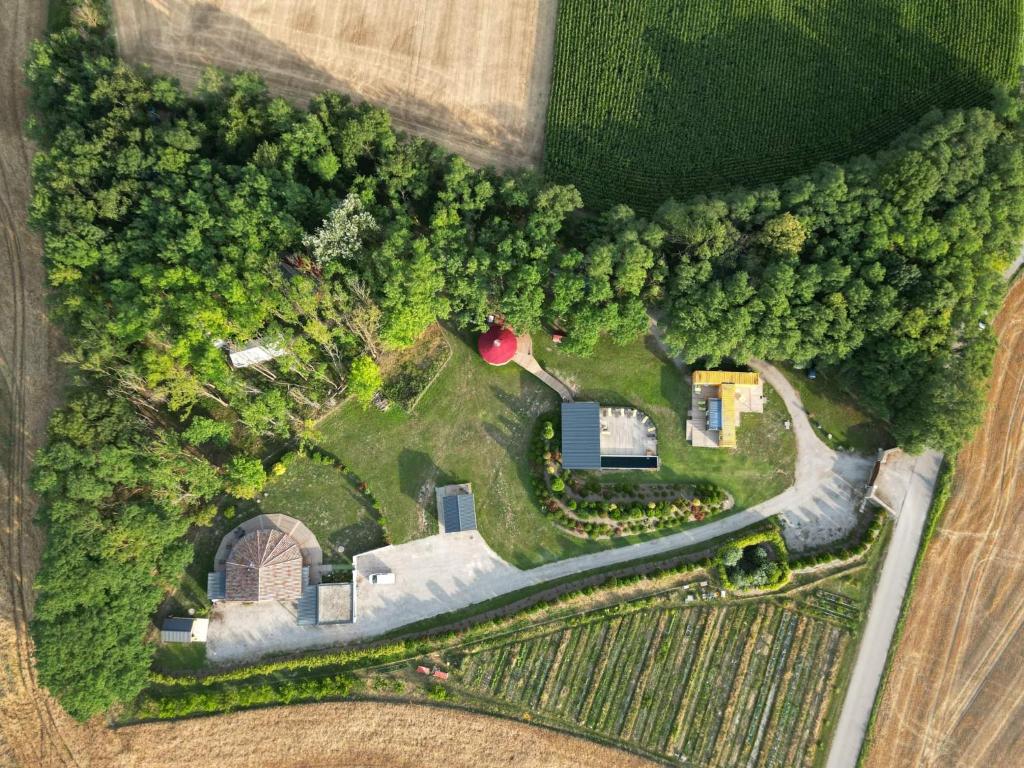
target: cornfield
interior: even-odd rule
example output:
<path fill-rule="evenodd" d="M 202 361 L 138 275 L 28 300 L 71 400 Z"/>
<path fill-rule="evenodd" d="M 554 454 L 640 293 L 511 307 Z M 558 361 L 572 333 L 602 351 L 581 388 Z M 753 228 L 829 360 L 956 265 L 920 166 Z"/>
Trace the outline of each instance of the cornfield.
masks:
<path fill-rule="evenodd" d="M 785 179 L 825 160 L 840 160 L 881 147 L 932 109 L 989 104 L 994 85 L 1014 85 L 1018 78 L 1022 13 L 1018 0 L 743 0 L 560 0 L 552 89 L 546 132 L 546 173 L 555 180 L 577 184 L 591 207 L 624 202 L 648 213 L 667 198 Z"/>

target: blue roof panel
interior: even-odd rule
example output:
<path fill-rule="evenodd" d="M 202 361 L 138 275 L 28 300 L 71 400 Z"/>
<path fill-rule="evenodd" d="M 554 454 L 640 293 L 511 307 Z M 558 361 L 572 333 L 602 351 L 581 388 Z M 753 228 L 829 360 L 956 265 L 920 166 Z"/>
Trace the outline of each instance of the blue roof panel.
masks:
<path fill-rule="evenodd" d="M 445 532 L 449 533 L 476 529 L 475 501 L 472 494 L 459 494 L 442 497 L 443 508 L 442 512 Z"/>
<path fill-rule="evenodd" d="M 577 403 L 562 403 L 561 409 L 562 429 L 562 465 L 568 469 L 601 469 L 600 440 L 600 423 L 599 404 L 595 402 L 579 402 Z"/>
<path fill-rule="evenodd" d="M 721 430 L 722 426 L 722 399 L 712 398 L 708 400 L 708 430 Z"/>

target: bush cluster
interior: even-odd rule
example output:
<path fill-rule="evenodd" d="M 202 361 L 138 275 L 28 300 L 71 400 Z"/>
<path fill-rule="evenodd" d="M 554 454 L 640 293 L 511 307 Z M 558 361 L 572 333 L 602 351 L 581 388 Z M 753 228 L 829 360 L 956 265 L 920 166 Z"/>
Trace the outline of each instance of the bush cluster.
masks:
<path fill-rule="evenodd" d="M 728 543 L 719 550 L 716 561 L 720 581 L 728 590 L 763 590 L 776 589 L 789 581 L 791 574 L 786 545 L 777 524 L 773 522 L 770 528 Z"/>

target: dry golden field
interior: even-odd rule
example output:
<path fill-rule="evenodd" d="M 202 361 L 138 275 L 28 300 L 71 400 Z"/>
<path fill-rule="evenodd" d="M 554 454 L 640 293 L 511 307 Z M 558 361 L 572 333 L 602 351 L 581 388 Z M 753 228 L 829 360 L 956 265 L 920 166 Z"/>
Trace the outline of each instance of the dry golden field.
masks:
<path fill-rule="evenodd" d="M 120 53 L 130 61 L 149 64 L 158 71 L 178 76 L 186 86 L 194 84 L 205 66 L 216 65 L 229 70 L 252 69 L 264 75 L 272 91 L 299 103 L 321 90 L 338 90 L 389 109 L 397 127 L 433 140 L 473 162 L 505 168 L 536 164 L 541 157 L 551 73 L 557 1 L 551 0 L 297 0 L 111 0 Z"/>
<path fill-rule="evenodd" d="M 941 525 L 932 541 L 915 590 L 901 644 L 895 657 L 875 725 L 875 737 L 866 768 L 905 766 L 928 768 L 1020 765 L 1024 736 L 1024 587 L 1020 579 L 1024 563 L 1024 279 L 1011 292 L 997 323 L 1000 343 L 984 426 L 959 456 L 952 497 Z"/>

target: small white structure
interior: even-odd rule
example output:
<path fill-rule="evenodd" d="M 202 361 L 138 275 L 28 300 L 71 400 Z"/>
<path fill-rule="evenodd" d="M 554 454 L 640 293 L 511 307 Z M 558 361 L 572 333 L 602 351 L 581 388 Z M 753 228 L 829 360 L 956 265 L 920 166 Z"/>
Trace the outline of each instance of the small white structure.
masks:
<path fill-rule="evenodd" d="M 229 357 L 231 364 L 234 368 L 243 368 L 269 361 L 286 354 L 287 350 L 280 345 L 255 341 L 248 346 L 237 350 L 229 351 Z"/>
<path fill-rule="evenodd" d="M 160 638 L 162 642 L 168 643 L 175 642 L 179 643 L 206 642 L 209 623 L 208 618 L 190 618 L 170 617 L 165 620 L 161 628 Z"/>

